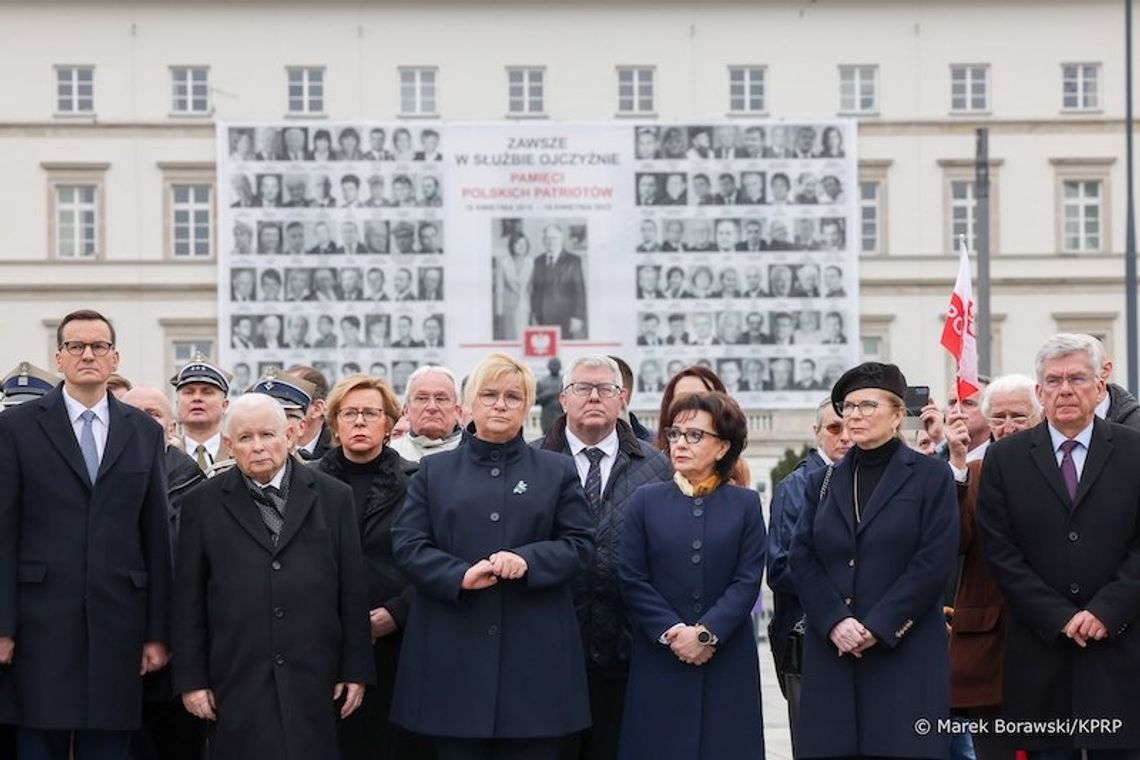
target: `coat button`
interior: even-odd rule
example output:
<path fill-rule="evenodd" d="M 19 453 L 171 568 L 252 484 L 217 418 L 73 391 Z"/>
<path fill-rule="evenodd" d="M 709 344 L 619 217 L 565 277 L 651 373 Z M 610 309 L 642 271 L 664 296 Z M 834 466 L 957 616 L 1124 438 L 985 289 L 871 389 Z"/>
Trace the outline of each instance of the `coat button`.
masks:
<path fill-rule="evenodd" d="M 493 522 L 498 522 L 500 519 L 500 513 L 496 512 L 494 512 L 490 514 L 490 520 Z"/>
<path fill-rule="evenodd" d="M 277 654 L 274 658 L 275 665 L 282 666 L 285 664 L 285 658 L 282 654 Z"/>
<path fill-rule="evenodd" d="M 851 597 L 846 597 L 844 600 L 845 605 L 850 606 L 851 606 L 853 601 Z"/>
<path fill-rule="evenodd" d="M 695 509 L 694 509 L 692 513 L 694 517 L 700 518 L 703 514 L 703 509 L 699 508 Z"/>
<path fill-rule="evenodd" d="M 1079 594 L 1081 589 L 1080 585 L 1076 583 L 1072 583 L 1069 588 L 1070 592 L 1073 594 Z"/>
<path fill-rule="evenodd" d="M 501 455 L 502 454 L 498 451 L 493 451 L 491 454 L 491 459 L 496 461 L 500 459 Z"/>
<path fill-rule="evenodd" d="M 1079 534 L 1075 531 L 1069 531 L 1068 538 L 1071 542 L 1075 542 L 1079 540 Z"/>
<path fill-rule="evenodd" d="M 692 563 L 695 564 L 699 564 L 701 561 L 701 555 L 699 554 L 693 554 L 691 558 Z"/>
<path fill-rule="evenodd" d="M 276 619 L 281 619 L 284 617 L 285 613 L 284 608 L 280 606 L 274 608 L 273 613 Z"/>
<path fill-rule="evenodd" d="M 498 629 L 496 625 L 491 625 L 488 629 L 488 633 L 490 636 L 494 636 L 498 634 Z"/>
<path fill-rule="evenodd" d="M 281 570 L 282 566 L 281 561 L 274 560 L 271 564 L 272 570 L 277 571 Z"/>
<path fill-rule="evenodd" d="M 702 548 L 702 544 L 701 540 L 697 539 L 692 542 L 692 547 L 694 550 L 698 550 Z"/>
<path fill-rule="evenodd" d="M 701 589 L 693 589 L 692 594 L 692 599 L 699 599 L 702 597 L 702 593 Z"/>
<path fill-rule="evenodd" d="M 501 472 L 500 468 L 496 467 L 495 467 L 490 470 L 490 475 L 493 477 L 497 477 L 499 476 Z"/>
<path fill-rule="evenodd" d="M 703 498 L 699 497 L 698 497 L 694 499 L 693 504 L 696 506 L 702 506 L 703 504 Z"/>
<path fill-rule="evenodd" d="M 693 609 L 695 613 L 701 613 L 703 609 L 703 605 L 698 602 L 693 605 Z"/>
<path fill-rule="evenodd" d="M 855 559 L 851 558 L 850 560 L 849 558 L 848 566 L 851 567 L 855 567 L 856 563 Z"/>

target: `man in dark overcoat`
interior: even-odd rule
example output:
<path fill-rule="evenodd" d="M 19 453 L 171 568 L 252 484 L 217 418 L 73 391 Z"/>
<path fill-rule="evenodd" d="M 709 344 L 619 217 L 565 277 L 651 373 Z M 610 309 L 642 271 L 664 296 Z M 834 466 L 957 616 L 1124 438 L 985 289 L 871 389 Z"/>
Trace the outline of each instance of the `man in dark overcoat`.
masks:
<path fill-rule="evenodd" d="M 580 256 L 565 250 L 563 243 L 563 230 L 557 225 L 548 225 L 543 232 L 543 244 L 546 251 L 536 258 L 531 283 L 531 322 L 536 325 L 557 325 L 561 327 L 561 339 L 566 340 L 580 340 L 588 338 L 586 293 L 582 261 Z"/>
<path fill-rule="evenodd" d="M 337 757 L 337 714 L 344 718 L 359 706 L 365 685 L 374 680 L 365 577 L 350 487 L 300 464 L 288 454 L 294 437 L 280 404 L 270 396 L 253 392 L 233 401 L 222 431 L 236 466 L 193 491 L 184 510 L 176 573 L 174 624 L 174 684 L 191 714 L 216 722 L 211 735 L 212 760 L 275 758 L 289 760 Z"/>
<path fill-rule="evenodd" d="M 171 578 L 163 428 L 145 413 L 121 403 L 107 392 L 106 382 L 119 365 L 113 325 L 100 313 L 83 310 L 66 315 L 57 330 L 56 364 L 65 382 L 46 395 L 0 414 L 0 616 L 0 721 L 17 723 L 20 760 L 119 760 L 125 758 L 132 730 L 139 728 L 143 698 L 142 674 L 161 668 L 167 659 L 168 610 Z"/>
<path fill-rule="evenodd" d="M 1069 757 L 1074 749 L 1086 749 L 1090 759 L 1140 756 L 1140 642 L 1134 630 L 1140 608 L 1140 432 L 1095 418 L 1095 408 L 1104 388 L 1095 348 L 1086 336 L 1061 333 L 1048 338 L 1036 355 L 1037 393 L 1044 409 L 1045 423 L 992 444 L 984 461 L 977 502 L 985 555 L 1011 615 L 1004 650 L 1002 707 L 1004 719 L 1015 721 L 1078 720 L 1055 731 L 1024 731 L 1010 738 L 1036 758 Z M 1105 719 L 1122 723 L 1089 723 L 1080 719 Z"/>

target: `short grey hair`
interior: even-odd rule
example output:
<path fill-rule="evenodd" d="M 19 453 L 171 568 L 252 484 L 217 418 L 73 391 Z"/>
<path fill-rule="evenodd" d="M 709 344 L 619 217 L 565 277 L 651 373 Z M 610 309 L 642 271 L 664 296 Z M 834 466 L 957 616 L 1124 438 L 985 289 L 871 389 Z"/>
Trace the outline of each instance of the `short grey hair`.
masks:
<path fill-rule="evenodd" d="M 829 395 L 821 400 L 817 406 L 814 425 L 815 430 L 818 431 L 822 424 L 823 413 L 825 409 L 832 408 L 832 401 Z"/>
<path fill-rule="evenodd" d="M 994 379 L 990 384 L 983 389 L 980 406 L 982 416 L 988 418 L 993 396 L 999 394 L 1023 393 L 1029 401 L 1034 415 L 1039 415 L 1041 411 L 1041 406 L 1036 393 L 1036 382 L 1031 378 L 1022 374 L 1007 374 Z"/>
<path fill-rule="evenodd" d="M 221 431 L 224 436 L 231 437 L 231 428 L 235 417 L 246 412 L 261 411 L 270 411 L 282 430 L 289 424 L 285 411 L 279 402 L 272 397 L 262 393 L 251 392 L 243 395 L 231 401 L 223 418 L 221 426 Z"/>
<path fill-rule="evenodd" d="M 621 371 L 617 363 L 606 355 L 592 354 L 579 357 L 572 361 L 563 373 L 561 381 L 563 389 L 573 382 L 573 378 L 576 371 L 583 367 L 592 369 L 603 368 L 610 370 L 614 378 L 614 384 L 620 388 L 624 387 Z"/>
<path fill-rule="evenodd" d="M 1099 377 L 1104 363 L 1104 350 L 1099 341 L 1086 334 L 1058 333 L 1047 339 L 1037 352 L 1035 359 L 1035 372 L 1038 383 L 1042 381 L 1044 364 L 1055 359 L 1075 353 L 1084 353 L 1095 375 Z"/>
<path fill-rule="evenodd" d="M 445 367 L 438 365 L 423 365 L 412 372 L 407 381 L 405 396 L 404 401 L 405 405 L 409 404 L 413 394 L 413 389 L 417 381 L 426 376 L 434 374 L 446 377 L 450 382 L 454 396 L 455 403 L 461 403 L 462 394 L 459 383 L 454 373 Z"/>

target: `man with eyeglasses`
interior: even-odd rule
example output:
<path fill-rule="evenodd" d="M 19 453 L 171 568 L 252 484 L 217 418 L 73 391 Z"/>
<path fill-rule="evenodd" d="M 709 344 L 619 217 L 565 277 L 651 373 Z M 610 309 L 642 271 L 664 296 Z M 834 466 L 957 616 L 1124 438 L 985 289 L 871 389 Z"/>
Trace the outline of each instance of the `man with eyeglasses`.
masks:
<path fill-rule="evenodd" d="M 547 450 L 560 452 L 573 458 L 595 523 L 595 553 L 591 565 L 573 588 L 582 633 L 593 727 L 580 735 L 577 758 L 592 760 L 616 758 L 629 666 L 631 630 L 628 614 L 619 590 L 618 565 L 625 504 L 640 485 L 669 480 L 672 471 L 664 455 L 648 442 L 639 440 L 621 415 L 623 407 L 622 373 L 616 362 L 605 355 L 580 356 L 570 364 L 562 379 L 561 405 L 564 411 L 544 438 L 532 444 Z"/>
<path fill-rule="evenodd" d="M 1044 409 L 1044 423 L 994 443 L 985 456 L 977 498 L 983 553 L 1009 612 L 1004 642 L 1001 714 L 1006 720 L 1035 722 L 1090 717 L 1122 721 L 1102 730 L 1099 724 L 1077 723 L 1066 733 L 1035 732 L 1005 737 L 1009 745 L 1029 750 L 1030 760 L 1068 758 L 1081 749 L 1089 759 L 1140 757 L 1140 640 L 1131 629 L 1140 614 L 1140 470 L 1136 465 L 1140 431 L 1098 419 L 1094 413 L 1104 391 L 1101 354 L 1084 336 L 1061 333 L 1049 338 L 1036 353 L 1036 393 Z"/>
<path fill-rule="evenodd" d="M 796 591 L 788 561 L 788 557 L 797 521 L 803 509 L 807 483 L 811 474 L 820 469 L 834 464 L 844 457 L 852 445 L 843 423 L 827 397 L 818 404 L 812 428 L 816 444 L 788 475 L 775 485 L 770 510 L 768 541 L 767 572 L 768 585 L 773 591 L 774 612 L 768 628 L 769 638 L 779 684 L 788 702 L 789 722 L 794 748 L 798 721 L 801 673 L 799 655 L 790 648 L 797 645 L 792 636 L 793 630 L 804 616 Z"/>
<path fill-rule="evenodd" d="M 408 433 L 391 441 L 388 445 L 409 462 L 418 462 L 427 456 L 454 449 L 459 445 L 462 437 L 462 430 L 458 424 L 462 410 L 459 400 L 459 384 L 454 374 L 444 366 L 424 365 L 413 372 L 409 378 L 405 395 L 405 414 L 410 426 Z"/>
<path fill-rule="evenodd" d="M 126 757 L 131 735 L 140 725 L 143 700 L 142 677 L 166 664 L 171 583 L 164 431 L 148 414 L 118 401 L 107 392 L 107 379 L 120 365 L 113 324 L 97 311 L 81 310 L 66 315 L 57 329 L 56 364 L 65 381 L 48 394 L 0 413 L 0 530 L 0 721 L 18 725 L 18 757 L 34 760 L 99 760 Z"/>
<path fill-rule="evenodd" d="M 307 381 L 313 386 L 312 399 L 298 432 L 296 451 L 301 458 L 308 461 L 321 459 L 329 450 L 331 443 L 331 431 L 325 421 L 326 400 L 329 392 L 329 382 L 324 374 L 313 367 L 306 365 L 295 365 L 287 368 L 286 373 Z"/>

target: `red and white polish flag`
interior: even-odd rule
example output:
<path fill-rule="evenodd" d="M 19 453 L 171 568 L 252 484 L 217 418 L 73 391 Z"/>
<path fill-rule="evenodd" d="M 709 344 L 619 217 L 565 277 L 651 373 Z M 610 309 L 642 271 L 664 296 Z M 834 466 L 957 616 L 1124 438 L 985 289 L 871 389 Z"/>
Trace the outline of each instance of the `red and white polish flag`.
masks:
<path fill-rule="evenodd" d="M 964 236 L 959 236 L 959 268 L 955 285 L 951 296 L 940 344 L 956 359 L 957 399 L 965 399 L 977 392 L 980 387 L 977 380 L 977 350 L 975 326 L 975 305 L 972 295 L 971 268 L 968 248 Z"/>

